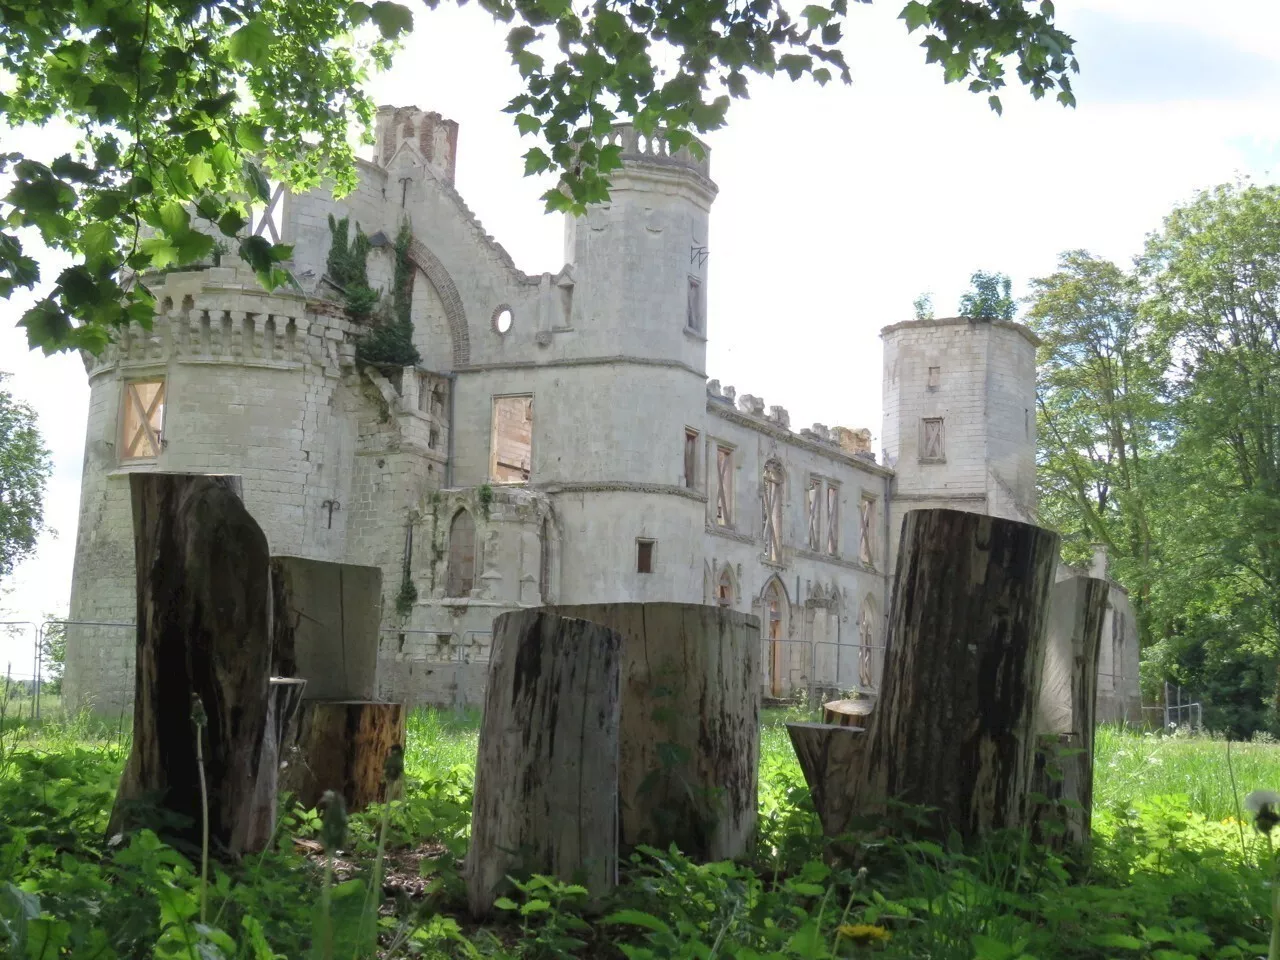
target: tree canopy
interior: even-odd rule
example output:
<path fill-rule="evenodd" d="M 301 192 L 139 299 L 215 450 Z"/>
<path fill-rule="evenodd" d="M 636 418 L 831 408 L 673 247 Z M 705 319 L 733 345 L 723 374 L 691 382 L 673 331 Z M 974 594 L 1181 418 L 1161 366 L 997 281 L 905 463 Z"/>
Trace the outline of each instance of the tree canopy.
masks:
<path fill-rule="evenodd" d="M 0 0 L 0 113 L 8 126 L 64 120 L 82 135 L 74 152 L 47 161 L 15 150 L 0 155 L 0 174 L 9 173 L 14 186 L 0 203 L 0 296 L 39 283 L 42 264 L 22 246 L 21 228 L 35 230 L 48 248 L 71 254 L 72 263 L 21 320 L 33 348 L 102 350 L 114 328 L 152 319 L 153 300 L 138 276 L 146 270 L 195 263 L 213 253 L 216 233 L 229 238 L 268 288 L 288 282 L 288 248 L 245 233 L 251 205 L 268 201 L 269 177 L 303 190 L 329 177 L 341 195 L 355 184 L 349 127 L 368 127 L 375 109 L 362 88 L 369 70 L 388 67 L 397 40 L 413 27 L 414 11 L 389 0 Z M 597 147 L 597 138 L 619 119 L 630 119 L 646 132 L 664 127 L 674 148 L 723 124 L 731 98 L 747 96 L 749 76 L 774 74 L 851 82 L 850 70 L 840 49 L 850 0 L 809 3 L 794 19 L 778 0 L 630 0 L 576 8 L 566 0 L 478 0 L 483 8 L 510 27 L 506 45 L 525 85 L 507 106 L 521 132 L 538 140 L 525 156 L 527 173 L 555 172 L 560 184 L 545 195 L 548 208 L 576 212 L 607 197 L 608 174 L 620 164 L 617 147 Z M 900 14 L 908 30 L 921 32 L 927 61 L 941 65 L 944 79 L 986 94 L 997 111 L 1009 67 L 1036 98 L 1049 94 L 1072 106 L 1073 40 L 1055 26 L 1051 0 L 910 0 Z"/>
<path fill-rule="evenodd" d="M 27 405 L 16 400 L 3 384 L 8 375 L 0 373 L 0 578 L 8 577 L 16 564 L 32 552 L 43 526 L 43 500 L 46 483 L 51 470 L 50 454 L 43 444 L 34 411 Z"/>

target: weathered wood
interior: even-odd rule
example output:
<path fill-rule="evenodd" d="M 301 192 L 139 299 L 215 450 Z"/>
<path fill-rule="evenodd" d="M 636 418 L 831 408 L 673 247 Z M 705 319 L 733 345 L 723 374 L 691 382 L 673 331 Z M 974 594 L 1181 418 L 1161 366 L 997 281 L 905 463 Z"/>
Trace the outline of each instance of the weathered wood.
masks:
<path fill-rule="evenodd" d="M 350 811 L 358 811 L 383 798 L 384 763 L 394 745 L 405 746 L 406 712 L 403 704 L 348 700 L 328 701 L 303 699 L 297 710 L 296 719 L 285 739 L 281 752 L 285 765 L 281 775 L 281 789 L 293 793 L 305 808 L 314 808 L 325 790 L 332 790 L 342 794 Z"/>
<path fill-rule="evenodd" d="M 130 476 L 135 542 L 137 611 L 135 704 L 132 746 L 110 821 L 110 833 L 145 824 L 146 803 L 157 803 L 186 822 L 182 827 L 166 821 L 164 835 L 199 846 L 201 834 L 201 797 L 191 697 L 198 694 L 208 719 L 204 735 L 204 772 L 208 787 L 209 837 L 215 851 L 235 855 L 251 850 L 255 780 L 260 768 L 266 722 L 270 655 L 269 553 L 266 538 L 241 501 L 239 477 L 138 473 Z"/>
<path fill-rule="evenodd" d="M 617 876 L 619 690 L 622 639 L 616 632 L 585 620 L 562 618 L 538 609 L 501 614 L 494 622 L 491 659 L 476 770 L 471 836 L 464 869 L 470 910 L 477 918 L 487 915 L 511 876 L 550 875 L 585 886 L 593 902 L 613 890 Z"/>
<path fill-rule="evenodd" d="M 871 713 L 876 702 L 868 698 L 835 700 L 824 703 L 823 708 L 823 723 L 844 726 L 852 726 L 865 727 L 866 719 Z"/>
<path fill-rule="evenodd" d="M 866 754 L 853 784 L 855 809 L 859 814 L 883 812 L 887 800 L 936 808 L 934 826 L 944 834 L 953 828 L 965 837 L 1025 825 L 1035 748 L 1035 727 L 1044 651 L 1045 623 L 1059 540 L 1050 530 L 1006 519 L 942 509 L 907 511 L 904 522 L 888 627 L 886 668 L 879 699 L 868 729 Z"/>
<path fill-rule="evenodd" d="M 254 796 L 247 842 L 251 849 L 262 849 L 269 845 L 275 832 L 278 804 L 278 788 L 280 777 L 280 755 L 285 735 L 301 701 L 306 681 L 299 678 L 271 677 L 269 683 L 266 724 L 264 730 L 264 741 L 254 788 Z"/>
<path fill-rule="evenodd" d="M 1064 828 L 1061 832 L 1040 829 L 1041 839 L 1056 846 L 1072 846 L 1087 850 L 1091 836 L 1093 760 L 1096 712 L 1098 662 L 1111 585 L 1101 578 L 1071 577 L 1052 585 L 1047 633 L 1047 644 L 1037 726 L 1044 746 L 1038 751 L 1031 792 L 1047 797 L 1050 805 L 1036 809 L 1037 821 L 1055 820 Z"/>
<path fill-rule="evenodd" d="M 625 850 L 642 843 L 664 848 L 674 843 L 690 857 L 700 860 L 732 859 L 746 854 L 756 823 L 760 696 L 760 628 L 757 618 L 718 607 L 675 603 L 567 605 L 550 609 L 559 615 L 581 618 L 610 627 L 623 635 L 620 754 L 621 839 Z"/>
<path fill-rule="evenodd" d="M 792 743 L 826 836 L 838 836 L 846 832 L 853 813 L 852 803 L 853 795 L 848 784 L 858 773 L 866 745 L 865 730 L 859 726 L 794 722 L 786 725 Z"/>

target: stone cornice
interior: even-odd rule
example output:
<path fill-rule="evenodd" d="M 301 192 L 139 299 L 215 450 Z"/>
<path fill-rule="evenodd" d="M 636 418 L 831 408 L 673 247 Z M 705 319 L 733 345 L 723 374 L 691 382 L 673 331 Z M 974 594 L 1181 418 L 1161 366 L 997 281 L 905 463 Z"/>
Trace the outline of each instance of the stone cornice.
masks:
<path fill-rule="evenodd" d="M 678 485 L 658 484 L 616 480 L 618 481 L 582 481 L 554 482 L 536 485 L 534 489 L 553 495 L 586 492 L 622 492 L 674 496 L 704 504 L 708 501 L 705 495 Z"/>
<path fill-rule="evenodd" d="M 839 448 L 813 441 L 796 434 L 765 419 L 752 416 L 739 411 L 727 401 L 708 398 L 707 411 L 729 421 L 767 435 L 798 448 L 813 452 L 832 460 L 846 464 L 880 477 L 891 477 L 895 474 L 891 469 L 865 459 L 846 453 Z"/>
<path fill-rule="evenodd" d="M 880 332 L 881 337 L 906 329 L 931 328 L 965 325 L 976 326 L 986 324 L 992 327 L 1010 330 L 1023 337 L 1034 347 L 1040 346 L 1042 341 L 1030 328 L 1017 322 L 1002 320 L 991 320 L 979 318 L 957 317 L 904 321 L 883 327 Z"/>
<path fill-rule="evenodd" d="M 705 533 L 737 542 L 753 545 L 758 542 L 757 538 L 747 534 L 728 528 L 722 527 L 713 523 L 707 522 L 704 527 Z"/>
<path fill-rule="evenodd" d="M 887 575 L 873 567 L 856 560 L 834 556 L 797 547 L 793 552 L 796 557 L 812 561 L 831 564 L 840 567 L 853 570 L 875 576 L 883 579 Z"/>
<path fill-rule="evenodd" d="M 568 358 L 543 361 L 523 360 L 467 364 L 455 368 L 454 373 L 459 374 L 488 372 L 498 370 L 610 365 L 629 365 L 663 367 L 682 370 L 705 379 L 705 373 L 682 361 L 621 355 L 609 356 Z"/>

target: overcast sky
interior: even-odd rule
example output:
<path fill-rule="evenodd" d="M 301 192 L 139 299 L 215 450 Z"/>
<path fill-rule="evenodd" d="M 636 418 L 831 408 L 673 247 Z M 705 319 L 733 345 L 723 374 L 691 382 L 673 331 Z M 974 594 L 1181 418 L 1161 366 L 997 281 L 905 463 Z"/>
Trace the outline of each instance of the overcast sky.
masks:
<path fill-rule="evenodd" d="M 727 129 L 710 136 L 712 176 L 720 186 L 710 231 L 708 375 L 790 410 L 793 429 L 819 422 L 880 430 L 881 326 L 910 318 L 913 298 L 931 290 L 938 315 L 950 315 L 975 268 L 1007 272 L 1021 295 L 1030 278 L 1051 273 L 1059 252 L 1080 247 L 1127 263 L 1171 207 L 1206 187 L 1244 175 L 1269 183 L 1280 156 L 1280 3 L 1264 0 L 1058 0 L 1058 22 L 1077 42 L 1079 107 L 1072 111 L 1009 88 L 998 118 L 980 97 L 946 85 L 896 17 L 903 0 L 879 0 L 870 6 L 852 4 L 845 49 L 855 77 L 852 87 L 756 80 L 750 101 L 733 104 Z M 562 266 L 561 217 L 543 215 L 538 198 L 547 184 L 522 178 L 524 143 L 501 108 L 520 86 L 504 50 L 504 31 L 473 5 L 417 13 L 415 33 L 393 69 L 372 84 L 377 102 L 434 109 L 460 122 L 457 187 L 488 229 L 529 273 Z M 0 369 L 14 374 L 7 385 L 35 408 L 56 464 L 45 511 L 54 532 L 43 537 L 37 554 L 0 585 L 0 619 L 33 620 L 67 611 L 75 539 L 88 390 L 79 358 L 30 354 L 14 323 L 31 299 L 0 300 Z M 29 645 L 5 640 L 0 630 L 0 667 L 13 658 L 15 673 L 29 672 Z M 32 151 L 42 138 L 24 135 L 20 147 Z"/>

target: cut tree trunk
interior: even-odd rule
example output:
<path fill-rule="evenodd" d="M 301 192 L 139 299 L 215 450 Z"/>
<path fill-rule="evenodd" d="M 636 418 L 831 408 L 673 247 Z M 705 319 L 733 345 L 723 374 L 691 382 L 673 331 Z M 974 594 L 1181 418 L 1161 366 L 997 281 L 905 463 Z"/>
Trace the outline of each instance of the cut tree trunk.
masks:
<path fill-rule="evenodd" d="M 826 836 L 835 837 L 845 833 L 853 814 L 850 781 L 858 775 L 866 745 L 865 730 L 855 726 L 797 722 L 787 724 L 787 729 Z"/>
<path fill-rule="evenodd" d="M 314 808 L 326 790 L 342 794 L 349 811 L 359 811 L 384 798 L 384 764 L 394 745 L 404 746 L 406 734 L 406 712 L 403 704 L 362 701 L 328 701 L 303 699 L 297 709 L 295 722 L 287 733 L 281 755 L 284 764 L 280 788 L 292 793 L 304 808 Z"/>
<path fill-rule="evenodd" d="M 599 624 L 556 616 L 541 610 L 524 610 L 499 616 L 494 622 L 491 659 L 476 770 L 471 835 L 465 866 L 469 906 L 474 917 L 486 916 L 507 885 L 508 876 L 550 875 L 585 887 L 593 903 L 613 889 L 617 875 L 619 710 L 621 636 Z"/>
<path fill-rule="evenodd" d="M 851 699 L 835 700 L 824 703 L 823 708 L 823 717 L 824 723 L 842 726 L 853 726 L 865 728 L 867 720 L 875 705 L 875 701 L 865 697 L 865 699 Z"/>
<path fill-rule="evenodd" d="M 622 697 L 619 782 L 623 849 L 645 843 L 663 849 L 674 843 L 693 860 L 727 860 L 745 855 L 756 824 L 760 700 L 760 626 L 757 618 L 718 607 L 675 603 L 567 605 L 550 609 L 559 615 L 585 619 L 612 628 L 623 636 Z"/>
<path fill-rule="evenodd" d="M 943 509 L 907 511 L 902 532 L 888 628 L 886 669 L 878 702 L 868 729 L 866 754 L 852 785 L 858 814 L 883 813 L 888 801 L 936 808 L 933 826 L 944 836 L 953 828 L 966 838 L 1001 828 L 1019 828 L 1027 823 L 1027 795 L 1031 782 L 1049 592 L 1060 538 L 1049 530 L 1007 519 Z"/>
<path fill-rule="evenodd" d="M 179 827 L 167 816 L 161 834 L 199 847 L 201 835 L 201 794 L 192 711 L 192 694 L 199 695 L 209 722 L 203 733 L 204 772 L 208 788 L 209 834 L 213 850 L 233 856 L 254 849 L 251 843 L 255 782 L 261 768 L 267 713 L 270 648 L 269 554 L 266 538 L 241 501 L 239 477 L 144 473 L 130 476 L 136 559 L 137 632 L 135 704 L 132 747 L 111 816 L 109 833 L 148 825 L 147 806 L 154 803 L 184 821 Z"/>
<path fill-rule="evenodd" d="M 285 735 L 301 702 L 306 681 L 298 678 L 271 677 L 269 684 L 266 725 L 264 731 L 264 740 L 256 782 L 251 824 L 248 833 L 248 844 L 251 849 L 264 849 L 269 845 L 275 833 L 278 804 L 281 751 Z"/>
<path fill-rule="evenodd" d="M 1035 811 L 1040 839 L 1055 846 L 1070 845 L 1086 851 L 1090 841 L 1098 660 L 1110 589 L 1108 582 L 1100 578 L 1072 577 L 1054 584 L 1052 588 L 1044 673 L 1041 686 L 1039 725 L 1041 740 L 1031 792 L 1047 797 L 1050 804 Z M 1061 830 L 1050 829 L 1049 823 L 1059 823 Z"/>

